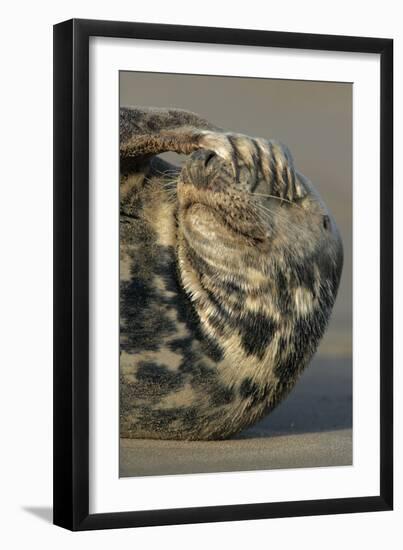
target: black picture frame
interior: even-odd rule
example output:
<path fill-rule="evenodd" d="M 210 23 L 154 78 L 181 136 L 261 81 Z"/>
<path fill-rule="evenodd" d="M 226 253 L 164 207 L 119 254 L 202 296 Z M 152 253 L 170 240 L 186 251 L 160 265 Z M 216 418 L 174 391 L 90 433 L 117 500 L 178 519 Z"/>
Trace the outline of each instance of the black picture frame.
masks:
<path fill-rule="evenodd" d="M 83 530 L 194 523 L 391 510 L 393 506 L 393 200 L 393 39 L 319 35 L 280 32 L 72 19 L 54 26 L 54 524 L 72 530 Z M 256 46 L 351 52 L 376 53 L 381 56 L 380 195 L 381 234 L 380 295 L 380 490 L 378 495 L 351 498 L 252 504 L 94 514 L 89 513 L 89 185 L 89 39 L 93 36 L 252 46 Z"/>

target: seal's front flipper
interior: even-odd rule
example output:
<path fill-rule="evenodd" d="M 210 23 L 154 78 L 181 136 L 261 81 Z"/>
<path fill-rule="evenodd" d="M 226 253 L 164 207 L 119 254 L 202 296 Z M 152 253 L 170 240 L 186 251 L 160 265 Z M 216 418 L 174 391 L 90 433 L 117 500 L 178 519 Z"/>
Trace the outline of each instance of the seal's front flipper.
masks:
<path fill-rule="evenodd" d="M 207 131 L 214 132 L 220 132 L 221 130 L 196 114 L 178 109 L 168 109 L 133 107 L 121 107 L 120 112 L 120 158 L 123 165 L 128 164 L 132 166 L 137 164 L 143 165 L 152 157 L 161 153 L 169 151 L 181 154 L 189 154 L 201 147 L 201 138 Z"/>

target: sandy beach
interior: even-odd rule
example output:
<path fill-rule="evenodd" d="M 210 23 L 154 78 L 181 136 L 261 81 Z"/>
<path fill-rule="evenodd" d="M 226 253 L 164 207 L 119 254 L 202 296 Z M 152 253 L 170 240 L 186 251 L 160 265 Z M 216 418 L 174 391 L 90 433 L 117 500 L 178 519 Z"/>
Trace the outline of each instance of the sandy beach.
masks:
<path fill-rule="evenodd" d="M 341 283 L 330 323 L 315 357 L 288 398 L 273 412 L 256 425 L 228 441 L 188 442 L 137 440 L 121 440 L 120 476 L 139 476 L 207 472 L 345 465 L 352 463 L 352 178 L 352 87 L 350 83 L 299 81 L 145 73 L 122 71 L 120 75 L 120 105 L 152 105 L 158 107 L 177 107 L 196 112 L 223 128 L 253 136 L 274 138 L 288 145 L 294 157 L 296 165 L 314 184 L 336 219 L 342 237 L 344 250 L 344 265 Z M 176 155 L 168 152 L 169 161 L 180 162 Z"/>
<path fill-rule="evenodd" d="M 351 359 L 345 359 L 317 357 L 307 369 L 292 393 L 276 410 L 254 426 L 240 433 L 236 437 L 226 441 L 192 442 L 137 440 L 122 439 L 120 449 L 120 477 L 254 470 L 307 467 L 342 466 L 352 464 L 352 376 Z"/>

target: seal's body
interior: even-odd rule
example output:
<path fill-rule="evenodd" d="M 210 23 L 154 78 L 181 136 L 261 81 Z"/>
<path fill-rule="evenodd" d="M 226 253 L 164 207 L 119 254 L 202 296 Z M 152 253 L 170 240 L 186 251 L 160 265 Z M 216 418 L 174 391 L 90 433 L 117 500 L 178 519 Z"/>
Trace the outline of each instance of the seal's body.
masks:
<path fill-rule="evenodd" d="M 124 108 L 121 112 L 121 225 L 120 317 L 121 321 L 120 366 L 120 428 L 122 437 L 173 439 L 216 439 L 228 437 L 261 418 L 285 397 L 312 356 L 325 329 L 336 295 L 342 268 L 342 245 L 333 219 L 309 181 L 294 169 L 291 155 L 285 147 L 275 142 L 222 131 L 192 113 L 152 109 Z M 175 167 L 155 155 L 168 150 L 189 155 L 182 168 Z"/>

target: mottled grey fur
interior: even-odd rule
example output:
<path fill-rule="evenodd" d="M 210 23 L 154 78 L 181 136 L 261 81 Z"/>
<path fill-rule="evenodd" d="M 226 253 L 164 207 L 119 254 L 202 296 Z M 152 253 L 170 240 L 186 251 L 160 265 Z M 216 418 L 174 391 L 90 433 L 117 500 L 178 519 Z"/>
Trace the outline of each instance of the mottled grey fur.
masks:
<path fill-rule="evenodd" d="M 140 108 L 121 108 L 121 162 L 120 391 L 120 429 L 122 437 L 173 439 L 215 439 L 228 437 L 254 422 L 270 411 L 287 395 L 315 351 L 326 327 L 337 292 L 342 266 L 342 246 L 334 220 L 309 181 L 294 169 L 292 157 L 286 147 L 276 142 L 223 131 L 194 114 L 179 110 Z M 166 150 L 189 155 L 182 169 L 168 163 L 157 156 Z"/>

